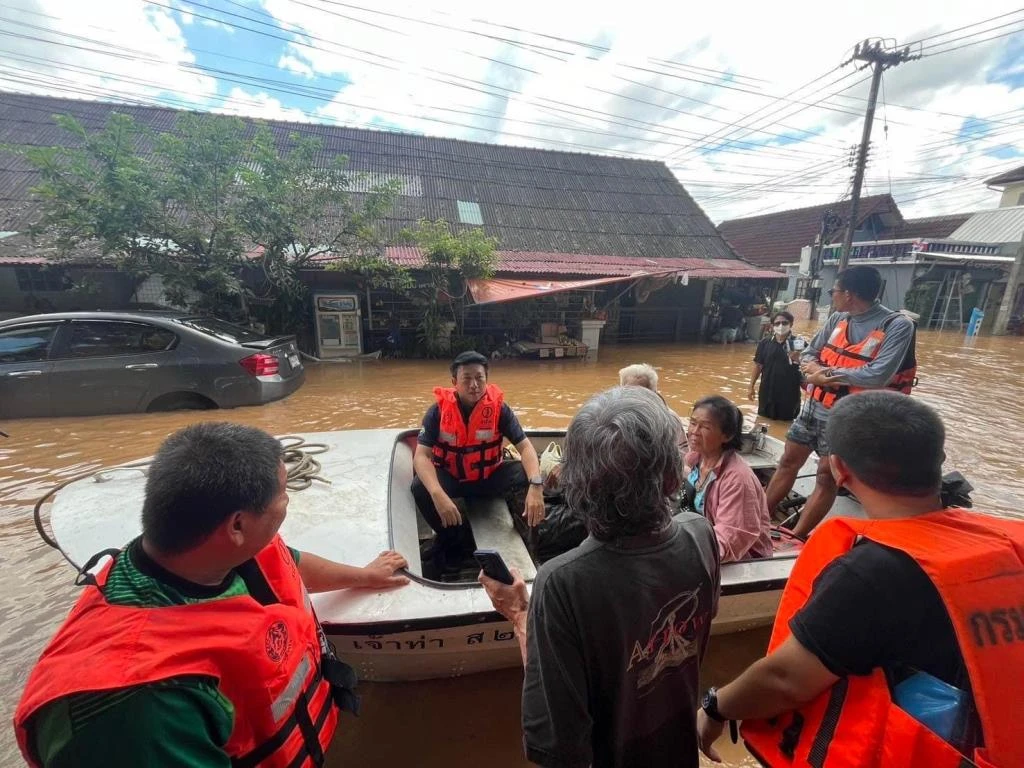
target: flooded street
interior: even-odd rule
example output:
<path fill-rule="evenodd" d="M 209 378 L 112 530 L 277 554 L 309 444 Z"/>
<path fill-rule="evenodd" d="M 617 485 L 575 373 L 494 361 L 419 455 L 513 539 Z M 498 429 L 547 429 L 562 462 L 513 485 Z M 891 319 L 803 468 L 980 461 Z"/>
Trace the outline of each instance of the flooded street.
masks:
<path fill-rule="evenodd" d="M 150 455 L 164 437 L 182 425 L 199 420 L 220 419 L 247 423 L 277 434 L 360 428 L 416 426 L 431 400 L 431 387 L 448 383 L 446 361 L 372 361 L 311 366 L 305 386 L 288 400 L 261 407 L 227 411 L 16 421 L 0 425 L 11 439 L 0 439 L 0 636 L 5 662 L 0 670 L 0 695 L 4 724 L 0 731 L 0 766 L 19 764 L 9 720 L 30 666 L 76 597 L 72 572 L 60 557 L 40 541 L 31 522 L 31 504 L 51 486 L 74 474 Z M 364 714 L 358 721 L 347 718 L 332 751 L 332 764 L 362 766 L 464 766 L 484 759 L 491 768 L 524 765 L 519 728 L 519 669 L 499 673 L 416 684 L 362 684 Z M 922 333 L 919 337 L 920 386 L 914 393 L 940 410 L 948 428 L 948 467 L 960 470 L 975 486 L 975 507 L 999 514 L 1024 516 L 1024 463 L 1013 435 L 1021 433 L 1024 396 L 1024 338 L 966 339 L 957 333 Z M 600 361 L 499 361 L 492 368 L 492 380 L 501 387 L 526 428 L 563 427 L 590 394 L 617 383 L 617 370 L 628 363 L 647 362 L 659 368 L 661 390 L 672 409 L 686 415 L 694 399 L 716 392 L 734 399 L 748 414 L 756 414 L 756 405 L 745 400 L 753 344 L 726 346 L 602 347 Z M 767 631 L 716 639 L 705 666 L 708 682 L 725 682 L 759 655 L 767 642 Z M 755 764 L 737 748 L 724 748 L 732 766 Z M 773 422 L 770 433 L 782 438 L 786 425 Z"/>

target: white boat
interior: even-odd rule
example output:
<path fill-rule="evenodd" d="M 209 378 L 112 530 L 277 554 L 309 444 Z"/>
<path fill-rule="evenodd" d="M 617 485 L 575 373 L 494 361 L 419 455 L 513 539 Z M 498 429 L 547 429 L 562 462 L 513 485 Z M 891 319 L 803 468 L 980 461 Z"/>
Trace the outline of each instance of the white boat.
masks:
<path fill-rule="evenodd" d="M 341 657 L 356 668 L 361 679 L 387 681 L 453 677 L 520 664 L 519 650 L 509 623 L 494 611 L 482 588 L 468 574 L 463 582 L 445 583 L 425 578 L 420 557 L 420 542 L 430 534 L 415 507 L 410 488 L 416 431 L 391 429 L 300 434 L 307 443 L 323 443 L 329 448 L 318 457 L 324 482 L 314 482 L 306 489 L 293 492 L 281 534 L 290 546 L 345 563 L 363 565 L 388 548 L 401 552 L 409 562 L 410 585 L 385 591 L 345 590 L 313 596 L 314 608 Z M 73 564 L 81 564 L 101 550 L 122 547 L 139 534 L 146 471 L 144 467 L 110 469 L 70 483 L 53 493 L 48 516 L 55 541 Z M 723 565 L 719 612 L 711 628 L 717 635 L 771 624 L 797 552 L 783 549 L 775 557 Z M 467 515 L 477 547 L 499 549 L 507 563 L 519 567 L 530 585 L 536 573 L 535 562 L 511 520 L 505 501 L 472 502 Z M 773 471 L 782 452 L 783 442 L 766 436 L 760 449 L 742 455 L 757 472 Z M 816 458 L 811 457 L 793 490 L 807 497 L 813 487 Z M 552 440 L 561 441 L 565 431 L 527 431 L 539 452 Z M 839 497 L 830 514 L 861 515 L 860 505 L 850 497 Z"/>

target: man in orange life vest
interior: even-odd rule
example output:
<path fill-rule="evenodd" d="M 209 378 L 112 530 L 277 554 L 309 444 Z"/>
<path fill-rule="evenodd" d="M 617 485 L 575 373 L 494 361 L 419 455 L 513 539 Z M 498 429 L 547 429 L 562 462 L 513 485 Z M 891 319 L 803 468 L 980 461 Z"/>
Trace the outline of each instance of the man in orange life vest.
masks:
<path fill-rule="evenodd" d="M 470 351 L 459 354 L 450 365 L 453 388 L 434 388 L 436 402 L 425 414 L 414 457 L 414 478 L 411 489 L 419 511 L 437 535 L 430 557 L 437 572 L 458 567 L 465 553 L 462 541 L 467 533 L 454 498 L 483 497 L 503 497 L 507 491 L 529 485 L 524 513 L 529 526 L 536 526 L 544 519 L 543 483 L 537 454 L 499 388 L 488 382 L 488 359 L 481 354 Z M 522 458 L 521 462 L 502 462 L 503 442 L 506 438 L 516 447 Z"/>
<path fill-rule="evenodd" d="M 721 689 L 706 692 L 698 718 L 702 749 L 712 760 L 719 760 L 712 743 L 722 733 L 724 720 L 744 720 L 742 731 L 749 750 L 768 766 L 959 768 L 970 765 L 1006 767 L 1024 765 L 1024 739 L 1020 738 L 1019 684 L 1024 674 L 1024 523 L 956 509 L 941 509 L 940 492 L 945 431 L 939 416 L 923 402 L 878 390 L 845 398 L 834 407 L 827 430 L 832 449 L 830 463 L 836 482 L 852 491 L 862 504 L 868 520 L 838 518 L 825 523 L 802 550 L 785 589 L 766 656 Z M 942 739 L 894 702 L 890 687 L 907 681 L 910 675 L 929 681 L 927 685 L 968 699 L 959 712 L 969 727 L 952 729 Z"/>
<path fill-rule="evenodd" d="M 824 433 L 832 406 L 845 395 L 862 390 L 887 388 L 909 394 L 916 374 L 915 331 L 913 322 L 903 314 L 888 309 L 877 301 L 882 283 L 880 273 L 871 266 L 854 266 L 840 272 L 830 293 L 835 311 L 814 337 L 801 359 L 809 395 L 787 433 L 784 453 L 766 491 L 769 510 L 774 510 L 790 491 L 798 474 L 813 450 L 819 455 L 815 489 L 804 506 L 793 533 L 806 537 L 825 516 L 834 503 L 837 491 L 828 463 L 829 445 Z"/>
<path fill-rule="evenodd" d="M 356 708 L 354 672 L 336 658 L 313 613 L 307 593 L 349 588 L 383 589 L 408 583 L 396 570 L 407 565 L 400 554 L 385 551 L 365 568 L 344 565 L 286 547 L 278 533 L 289 503 L 280 442 L 256 428 L 208 421 L 179 430 L 162 444 L 149 468 L 142 517 L 143 534 L 120 552 L 112 550 L 93 557 L 82 573 L 110 553 L 114 558 L 96 576 L 87 576 L 85 591 L 31 673 L 14 719 L 19 745 L 29 765 L 62 768 L 286 766 L 319 766 L 338 723 L 340 708 Z"/>

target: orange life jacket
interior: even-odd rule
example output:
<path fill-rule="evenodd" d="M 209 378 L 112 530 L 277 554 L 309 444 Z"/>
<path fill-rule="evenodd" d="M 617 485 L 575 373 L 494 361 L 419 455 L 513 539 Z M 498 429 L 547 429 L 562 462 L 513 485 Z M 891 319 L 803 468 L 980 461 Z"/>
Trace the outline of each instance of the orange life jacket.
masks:
<path fill-rule="evenodd" d="M 112 562 L 93 578 L 31 673 L 14 718 L 19 746 L 28 764 L 38 766 L 31 726 L 33 716 L 46 704 L 75 693 L 111 691 L 183 676 L 205 676 L 216 680 L 219 690 L 235 707 L 233 730 L 224 748 L 235 766 L 320 766 L 340 717 L 335 697 L 353 703 L 354 672 L 335 658 L 316 619 L 292 555 L 278 535 L 254 560 L 275 603 L 263 604 L 249 594 L 193 604 L 143 608 L 108 604 L 103 591 Z M 339 685 L 336 692 L 325 675 Z"/>
<path fill-rule="evenodd" d="M 882 323 L 881 327 L 872 331 L 861 341 L 855 344 L 850 342 L 848 336 L 848 317 L 839 321 L 819 354 L 819 361 L 827 368 L 858 368 L 866 365 L 875 359 L 884 341 L 887 327 L 899 314 L 894 312 Z M 915 383 L 917 370 L 916 353 L 916 331 L 911 339 L 910 345 L 900 366 L 885 387 L 909 395 Z M 826 408 L 830 408 L 842 396 L 865 390 L 861 387 L 843 385 L 829 388 L 810 384 L 808 392 Z"/>
<path fill-rule="evenodd" d="M 808 600 L 814 580 L 829 563 L 852 548 L 860 536 L 902 551 L 914 558 L 935 585 L 950 616 L 970 680 L 974 703 L 980 719 L 984 744 L 966 757 L 893 703 L 884 670 L 877 669 L 869 676 L 846 676 L 801 709 L 766 720 L 743 722 L 742 733 L 749 750 L 765 765 L 822 768 L 961 768 L 972 765 L 1005 768 L 1024 766 L 1024 741 L 1020 716 L 1020 686 L 1024 668 L 1024 524 L 953 508 L 912 518 L 881 521 L 838 519 L 825 523 L 811 537 L 798 558 L 784 592 L 769 645 L 769 653 L 790 637 L 789 621 Z"/>
<path fill-rule="evenodd" d="M 484 394 L 474 407 L 467 425 L 463 418 L 454 388 L 435 388 L 434 392 L 440 411 L 440 426 L 438 439 L 432 449 L 434 466 L 445 470 L 461 482 L 474 482 L 489 477 L 501 463 L 503 437 L 499 429 L 499 424 L 503 401 L 503 392 L 494 384 L 487 384 Z"/>

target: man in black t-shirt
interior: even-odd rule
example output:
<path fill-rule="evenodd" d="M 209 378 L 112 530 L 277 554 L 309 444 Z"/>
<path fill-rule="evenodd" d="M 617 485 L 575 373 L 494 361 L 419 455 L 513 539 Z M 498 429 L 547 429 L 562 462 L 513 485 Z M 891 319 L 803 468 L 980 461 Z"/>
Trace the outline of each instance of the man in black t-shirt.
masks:
<path fill-rule="evenodd" d="M 439 572 L 458 567 L 467 552 L 462 544 L 469 536 L 454 498 L 501 498 L 511 491 L 529 485 L 523 515 L 531 527 L 544 519 L 543 484 L 537 452 L 499 389 L 488 382 L 488 359 L 473 351 L 459 354 L 450 365 L 453 388 L 435 388 L 436 402 L 426 412 L 418 438 L 414 458 L 414 478 L 411 489 L 419 511 L 437 536 L 430 556 L 434 569 Z M 520 452 L 521 462 L 503 462 L 503 440 L 508 440 Z"/>
<path fill-rule="evenodd" d="M 527 759 L 547 768 L 697 768 L 698 752 L 695 725 L 699 669 L 717 607 L 720 579 L 719 549 L 712 528 L 703 516 L 683 512 L 672 519 L 672 498 L 684 479 L 678 445 L 679 422 L 655 393 L 637 386 L 624 386 L 599 394 L 582 407 L 573 420 L 565 438 L 560 485 L 568 506 L 583 517 L 590 535 L 582 544 L 542 565 L 530 596 L 519 572 L 510 586 L 479 576 L 496 608 L 512 622 L 526 666 L 522 703 L 522 722 Z"/>
<path fill-rule="evenodd" d="M 707 692 L 698 722 L 703 752 L 713 759 L 718 759 L 712 744 L 722 730 L 724 719 L 765 721 L 783 713 L 798 710 L 847 676 L 865 676 L 880 668 L 895 680 L 909 669 L 925 672 L 963 691 L 971 688 L 954 627 L 938 589 L 916 560 L 903 551 L 863 538 L 825 566 L 814 580 L 810 596 L 788 621 L 789 637 L 727 686 Z M 832 472 L 838 485 L 848 488 L 858 498 L 869 520 L 883 522 L 936 516 L 942 507 L 939 495 L 944 454 L 945 429 L 937 413 L 921 402 L 893 392 L 873 391 L 845 397 L 833 407 L 827 428 Z"/>

